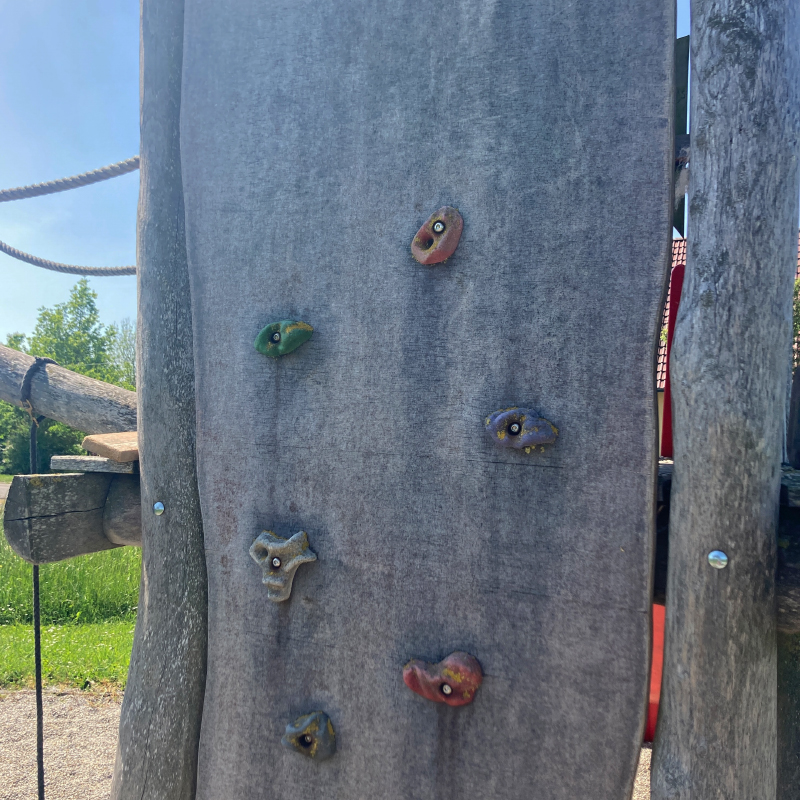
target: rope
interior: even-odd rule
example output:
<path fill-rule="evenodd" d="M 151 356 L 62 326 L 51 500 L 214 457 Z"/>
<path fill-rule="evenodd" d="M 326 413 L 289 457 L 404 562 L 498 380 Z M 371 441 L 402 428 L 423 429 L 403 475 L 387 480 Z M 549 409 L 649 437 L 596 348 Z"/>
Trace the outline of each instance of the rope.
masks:
<path fill-rule="evenodd" d="M 10 201 L 55 193 L 92 184 L 125 174 L 139 168 L 139 155 L 126 160 L 91 171 L 77 175 L 49 182 L 14 188 L 4 190 L 0 190 L 0 202 Z"/>
<path fill-rule="evenodd" d="M 79 275 L 92 276 L 105 276 L 132 275 L 136 274 L 136 266 L 108 267 L 90 267 L 69 265 L 40 258 L 20 251 L 1 241 L 0 242 L 0 252 L 24 262 L 56 272 Z"/>
<path fill-rule="evenodd" d="M 36 700 L 36 735 L 38 800 L 45 800 L 44 752 L 43 747 L 43 714 L 41 627 L 39 565 L 34 563 L 32 573 L 35 674 Z M 20 397 L 31 418 L 30 433 L 30 470 L 32 474 L 38 474 L 38 424 L 44 417 L 35 415 L 30 396 L 32 380 L 36 372 L 43 369 L 46 374 L 46 365 L 58 363 L 49 358 L 37 357 L 25 372 L 21 386 Z"/>

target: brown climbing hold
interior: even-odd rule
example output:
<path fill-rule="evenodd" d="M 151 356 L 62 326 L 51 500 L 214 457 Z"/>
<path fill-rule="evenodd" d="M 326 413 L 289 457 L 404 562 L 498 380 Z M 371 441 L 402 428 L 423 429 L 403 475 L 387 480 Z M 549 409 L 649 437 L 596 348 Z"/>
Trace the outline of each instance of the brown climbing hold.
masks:
<path fill-rule="evenodd" d="M 414 658 L 403 668 L 403 678 L 405 683 L 412 691 L 429 700 L 455 706 L 461 706 L 471 703 L 477 690 L 481 685 L 483 676 L 480 664 L 474 656 L 457 650 L 435 665 Z"/>
<path fill-rule="evenodd" d="M 441 208 L 433 214 L 429 218 L 417 232 L 412 242 L 411 249 L 413 257 L 420 263 L 424 265 L 430 265 L 443 262 L 453 254 L 458 246 L 463 227 L 463 219 L 458 210 L 452 207 L 446 206 Z"/>

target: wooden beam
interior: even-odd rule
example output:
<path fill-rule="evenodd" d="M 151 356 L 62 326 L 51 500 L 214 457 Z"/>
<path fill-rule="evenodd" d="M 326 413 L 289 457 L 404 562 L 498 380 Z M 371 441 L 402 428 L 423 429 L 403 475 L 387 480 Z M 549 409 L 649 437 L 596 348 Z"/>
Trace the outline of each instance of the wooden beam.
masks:
<path fill-rule="evenodd" d="M 56 562 L 79 555 L 118 547 L 103 534 L 103 519 L 105 502 L 113 476 L 109 474 L 96 473 L 90 474 L 26 475 L 14 477 L 4 509 L 4 534 L 13 551 L 28 562 L 38 564 Z"/>
<path fill-rule="evenodd" d="M 776 532 L 786 387 L 790 360 L 793 277 L 796 269 L 800 135 L 796 110 L 800 102 L 800 17 L 796 3 L 772 0 L 749 5 L 735 0 L 693 3 L 691 101 L 692 141 L 687 270 L 670 363 L 673 393 L 675 471 L 671 501 L 671 530 L 662 693 L 650 789 L 654 800 L 724 797 L 730 800 L 775 800 L 777 788 L 777 661 L 775 607 Z M 717 548 L 728 555 L 727 568 L 713 569 L 707 556 Z"/>
<path fill-rule="evenodd" d="M 117 462 L 124 462 L 139 461 L 137 431 L 134 431 L 92 435 L 85 437 L 82 442 L 82 447 L 89 452 Z"/>
<path fill-rule="evenodd" d="M 97 456 L 51 456 L 50 471 L 59 472 L 100 472 L 122 474 L 138 474 L 138 461 L 122 462 L 114 461 L 108 458 Z"/>
<path fill-rule="evenodd" d="M 138 372 L 141 443 L 140 457 L 142 502 L 147 512 L 142 519 L 143 549 L 143 578 L 130 669 L 121 713 L 119 741 L 111 791 L 111 800 L 193 800 L 197 783 L 199 738 L 206 679 L 207 639 L 207 581 L 203 529 L 196 477 L 193 325 L 186 245 L 180 135 L 184 0 L 143 0 L 141 7 L 141 156 L 137 251 L 139 363 Z M 166 510 L 158 517 L 151 510 L 156 501 L 164 502 Z"/>
<path fill-rule="evenodd" d="M 108 433 L 135 429 L 137 425 L 137 406 L 135 393 L 110 384 L 87 377 L 49 363 L 35 372 L 31 385 L 31 401 L 37 413 L 87 433 Z M 24 376 L 35 359 L 27 354 L 0 345 L 0 399 L 21 408 L 20 390 Z"/>

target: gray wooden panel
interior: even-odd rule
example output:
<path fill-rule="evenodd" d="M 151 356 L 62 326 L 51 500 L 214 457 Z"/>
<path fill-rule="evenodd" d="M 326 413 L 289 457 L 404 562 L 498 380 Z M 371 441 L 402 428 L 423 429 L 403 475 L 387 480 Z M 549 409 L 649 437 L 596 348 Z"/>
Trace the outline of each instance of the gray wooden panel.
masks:
<path fill-rule="evenodd" d="M 655 355 L 661 296 L 670 257 L 673 3 L 527 2 L 239 2 L 191 0 L 187 2 L 181 135 L 188 249 L 194 318 L 198 429 L 198 471 L 209 576 L 209 661 L 198 771 L 198 798 L 383 798 L 622 798 L 630 793 L 645 719 L 656 464 Z M 487 675 L 471 707 L 432 705 L 404 687 L 400 669 L 411 656 L 436 661 L 458 648 L 477 656 Z M 247 548 L 265 527 L 283 536 L 305 529 L 319 561 L 300 568 L 287 603 L 271 603 Z M 515 404 L 536 408 L 561 430 L 551 451 L 536 455 L 495 448 L 482 427 L 488 413 Z M 429 214 L 446 204 L 459 208 L 466 224 L 457 252 L 441 266 L 423 268 L 410 258 L 410 240 Z M 320 765 L 280 747 L 284 726 L 301 714 L 320 709 L 331 715 L 339 752 Z M 278 362 L 257 354 L 252 342 L 263 325 L 283 319 L 300 319 L 315 326 L 312 340 Z"/>
<path fill-rule="evenodd" d="M 104 550 L 119 546 L 106 538 L 103 531 L 104 504 L 114 475 L 99 473 L 67 473 L 54 475 L 19 475 L 14 477 L 4 509 L 4 533 L 9 544 L 16 554 L 34 564 L 52 563 L 80 555 Z"/>

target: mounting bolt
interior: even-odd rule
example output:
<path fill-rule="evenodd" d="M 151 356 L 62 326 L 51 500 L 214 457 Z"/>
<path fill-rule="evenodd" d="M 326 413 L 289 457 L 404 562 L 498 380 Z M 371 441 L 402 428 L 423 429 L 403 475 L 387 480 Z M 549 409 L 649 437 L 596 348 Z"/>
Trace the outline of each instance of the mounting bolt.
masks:
<path fill-rule="evenodd" d="M 441 685 L 441 690 L 444 695 L 449 696 L 451 695 L 453 690 L 451 686 L 449 684 L 445 683 Z"/>
<path fill-rule="evenodd" d="M 280 342 L 281 338 L 281 334 L 278 332 L 276 332 L 272 334 L 271 339 L 273 342 Z"/>
<path fill-rule="evenodd" d="M 519 423 L 513 422 L 509 427 L 509 432 L 513 435 L 517 435 L 520 431 L 520 427 Z"/>
<path fill-rule="evenodd" d="M 432 229 L 434 233 L 439 234 L 443 233 L 445 229 L 445 224 L 441 221 L 437 221 L 433 224 Z"/>
<path fill-rule="evenodd" d="M 159 516 L 163 514 L 165 510 L 165 507 L 163 503 L 158 500 L 153 506 L 153 510 L 155 515 Z"/>
<path fill-rule="evenodd" d="M 276 557 L 273 557 L 271 563 L 271 564 L 274 569 L 278 569 L 280 568 L 282 563 L 280 558 Z"/>
<path fill-rule="evenodd" d="M 726 554 L 719 550 L 713 550 L 708 555 L 708 561 L 711 566 L 716 569 L 724 569 L 728 563 L 728 558 Z"/>

